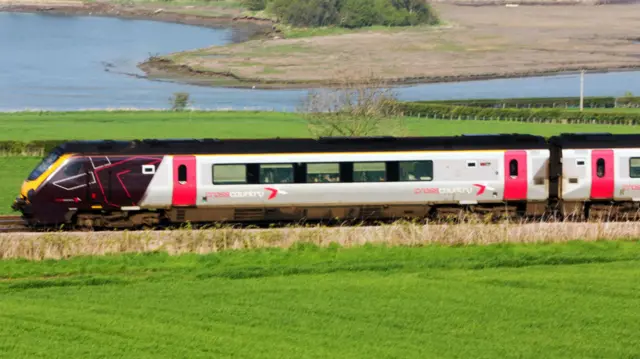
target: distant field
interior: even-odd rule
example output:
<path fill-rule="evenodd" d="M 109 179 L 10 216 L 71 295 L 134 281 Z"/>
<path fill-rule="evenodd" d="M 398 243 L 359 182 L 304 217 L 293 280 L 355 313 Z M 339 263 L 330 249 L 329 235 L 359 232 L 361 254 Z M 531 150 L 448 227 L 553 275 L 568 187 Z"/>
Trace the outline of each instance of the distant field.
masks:
<path fill-rule="evenodd" d="M 401 247 L 319 248 L 303 244 L 290 250 L 243 251 L 173 257 L 159 254 L 75 258 L 71 260 L 35 262 L 12 260 L 0 261 L 0 347 L 5 358 L 288 358 L 631 358 L 640 355 L 640 318 L 639 263 L 640 249 L 637 242 L 580 242 L 558 245 L 512 245 L 453 247 Z"/>
<path fill-rule="evenodd" d="M 5 140 L 26 141 L 52 139 L 127 139 L 150 138 L 233 138 L 304 137 L 309 136 L 306 123 L 298 114 L 292 113 L 262 112 L 188 112 L 181 113 L 165 112 L 105 112 L 94 112 L 46 113 L 42 115 L 35 113 L 0 113 L 0 141 Z M 486 121 L 454 121 L 417 118 L 405 118 L 409 134 L 427 136 L 488 133 L 526 133 L 542 135 L 552 135 L 564 132 L 596 132 L 631 133 L 640 132 L 640 128 L 625 126 L 540 124 Z"/>

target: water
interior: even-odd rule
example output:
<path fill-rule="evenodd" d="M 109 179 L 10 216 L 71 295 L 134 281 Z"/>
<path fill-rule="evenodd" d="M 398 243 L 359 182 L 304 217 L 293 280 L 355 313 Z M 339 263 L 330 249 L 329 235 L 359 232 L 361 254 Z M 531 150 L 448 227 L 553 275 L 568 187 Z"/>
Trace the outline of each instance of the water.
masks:
<path fill-rule="evenodd" d="M 172 93 L 182 91 L 190 93 L 196 107 L 205 109 L 224 108 L 244 109 L 295 110 L 305 94 L 306 90 L 269 90 L 214 88 L 148 80 L 127 75 L 122 73 L 142 74 L 135 65 L 152 55 L 230 43 L 236 33 L 230 29 L 215 29 L 160 22 L 81 16 L 70 17 L 45 14 L 0 13 L 0 107 L 0 111 L 29 109 L 70 110 L 93 108 L 168 108 L 168 99 Z M 395 89 L 401 100 L 520 97 L 575 96 L 579 95 L 579 75 L 560 75 L 559 76 L 406 86 Z M 627 90 L 640 95 L 640 72 L 588 74 L 585 81 L 585 96 L 623 95 Z"/>

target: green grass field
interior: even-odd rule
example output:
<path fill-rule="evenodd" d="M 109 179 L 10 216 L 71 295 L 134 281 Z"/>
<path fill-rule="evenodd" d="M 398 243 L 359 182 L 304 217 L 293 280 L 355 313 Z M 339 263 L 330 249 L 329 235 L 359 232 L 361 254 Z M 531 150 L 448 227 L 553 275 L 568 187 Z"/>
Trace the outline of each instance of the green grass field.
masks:
<path fill-rule="evenodd" d="M 75 258 L 61 261 L 32 262 L 13 260 L 0 261 L 0 350 L 6 358 L 339 358 L 633 358 L 640 356 L 640 311 L 639 242 L 573 242 L 568 244 L 449 247 L 364 247 L 345 249 L 336 246 L 322 249 L 304 244 L 289 250 L 243 251 L 173 257 L 157 254 Z"/>
<path fill-rule="evenodd" d="M 0 157 L 0 187 L 0 215 L 15 214 L 19 214 L 16 212 L 12 212 L 10 207 L 16 197 L 19 193 L 21 185 L 28 175 L 36 166 L 39 162 L 41 158 L 33 157 Z"/>
<path fill-rule="evenodd" d="M 290 113 L 258 112 L 185 112 L 181 113 L 169 112 L 106 112 L 95 112 L 46 113 L 41 115 L 37 113 L 0 113 L 0 140 L 10 140 L 25 141 L 49 139 L 124 139 L 147 138 L 232 138 L 302 137 L 309 136 L 306 123 L 298 114 Z M 548 136 L 565 132 L 594 132 L 633 133 L 640 132 L 640 128 L 625 126 L 540 124 L 490 121 L 454 121 L 417 118 L 408 118 L 404 121 L 411 135 L 422 135 L 426 136 L 489 133 L 528 133 Z"/>

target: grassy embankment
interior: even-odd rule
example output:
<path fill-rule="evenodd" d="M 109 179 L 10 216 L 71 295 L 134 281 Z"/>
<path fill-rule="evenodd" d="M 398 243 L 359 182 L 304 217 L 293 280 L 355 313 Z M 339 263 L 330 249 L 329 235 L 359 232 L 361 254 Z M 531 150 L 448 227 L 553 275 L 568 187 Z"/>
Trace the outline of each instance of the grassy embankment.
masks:
<path fill-rule="evenodd" d="M 273 358 L 280 357 L 311 358 L 457 358 L 462 357 L 485 358 L 628 358 L 640 355 L 636 333 L 640 330 L 638 289 L 640 247 L 637 242 L 608 242 L 531 245 L 507 245 L 456 247 L 429 246 L 416 248 L 371 246 L 347 249 L 336 246 L 324 250 L 306 244 L 287 250 L 240 251 L 206 255 L 169 256 L 160 254 L 83 257 L 60 261 L 29 262 L 16 260 L 0 260 L 0 346 L 4 355 L 11 359 L 64 357 L 101 358 L 120 356 L 140 358 L 211 357 Z"/>
<path fill-rule="evenodd" d="M 289 113 L 255 112 L 183 112 L 120 111 L 84 112 L 46 113 L 40 114 L 36 112 L 10 113 L 0 113 L 0 141 L 27 141 L 50 139 L 126 139 L 149 138 L 231 138 L 300 137 L 309 136 L 306 123 L 299 114 Z M 404 122 L 410 134 L 429 136 L 469 133 L 528 133 L 548 136 L 564 132 L 598 132 L 631 133 L 640 132 L 636 127 L 596 125 L 572 125 L 479 121 L 453 121 L 418 118 L 405 118 Z M 32 157 L 0 157 L 0 206 L 0 214 L 8 214 L 10 210 L 9 205 L 18 193 L 20 184 L 37 163 L 40 158 Z"/>

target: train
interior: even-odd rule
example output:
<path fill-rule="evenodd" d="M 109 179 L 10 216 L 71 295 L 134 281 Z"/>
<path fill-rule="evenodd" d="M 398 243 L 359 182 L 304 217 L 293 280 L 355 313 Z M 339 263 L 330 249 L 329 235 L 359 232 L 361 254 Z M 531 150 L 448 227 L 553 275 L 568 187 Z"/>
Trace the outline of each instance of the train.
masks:
<path fill-rule="evenodd" d="M 68 141 L 51 150 L 28 176 L 12 206 L 29 226 L 65 226 L 73 228 L 124 228 L 226 222 L 252 223 L 368 219 L 423 219 L 480 217 L 484 219 L 546 217 L 581 220 L 607 217 L 637 220 L 640 207 L 640 134 L 564 133 L 549 138 L 526 134 L 497 134 L 419 137 L 348 137 L 248 139 L 150 139 L 126 141 Z"/>

